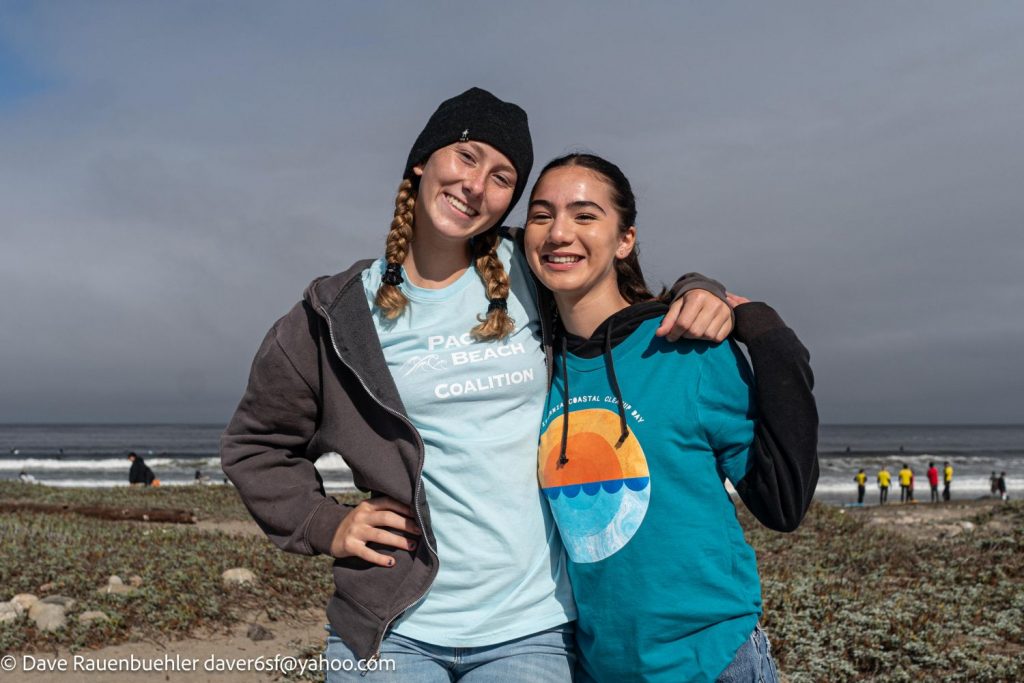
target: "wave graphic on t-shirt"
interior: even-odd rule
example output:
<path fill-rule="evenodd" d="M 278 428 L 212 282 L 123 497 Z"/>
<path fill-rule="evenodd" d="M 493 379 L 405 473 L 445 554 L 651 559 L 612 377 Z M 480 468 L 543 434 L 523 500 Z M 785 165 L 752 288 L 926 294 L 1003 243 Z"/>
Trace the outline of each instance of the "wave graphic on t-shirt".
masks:
<path fill-rule="evenodd" d="M 640 527 L 649 505 L 651 484 L 645 455 L 632 431 L 619 449 L 614 447 L 620 436 L 620 421 L 617 413 L 601 408 L 574 411 L 570 415 L 566 453 L 569 461 L 560 467 L 558 463 L 561 448 L 562 422 L 555 418 L 541 437 L 538 463 L 541 486 L 548 500 L 570 559 L 579 563 L 595 562 L 607 558 L 626 545 Z"/>
<path fill-rule="evenodd" d="M 561 486 L 553 486 L 542 490 L 549 499 L 555 500 L 562 494 L 572 499 L 581 493 L 590 496 L 596 495 L 601 491 L 612 494 L 616 493 L 624 486 L 633 491 L 640 492 L 649 485 L 649 477 L 635 477 L 633 478 L 624 478 L 594 482 Z"/>

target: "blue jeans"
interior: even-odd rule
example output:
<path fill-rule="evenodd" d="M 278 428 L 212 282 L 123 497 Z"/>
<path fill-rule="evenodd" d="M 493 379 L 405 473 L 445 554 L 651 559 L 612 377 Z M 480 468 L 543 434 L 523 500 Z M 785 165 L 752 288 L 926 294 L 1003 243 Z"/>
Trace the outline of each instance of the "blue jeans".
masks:
<path fill-rule="evenodd" d="M 468 683 L 509 683 L 527 681 L 539 683 L 571 683 L 575 660 L 574 624 L 569 623 L 517 639 L 489 646 L 459 648 L 436 646 L 392 633 L 388 634 L 382 643 L 378 670 L 363 673 L 359 670 L 346 671 L 335 665 L 326 675 L 326 683 L 364 682 L 379 683 L 413 682 L 418 683 L 451 683 L 457 681 Z M 358 659 L 329 625 L 325 659 L 354 662 Z"/>
<path fill-rule="evenodd" d="M 717 683 L 778 683 L 778 673 L 776 665 L 771 655 L 771 647 L 766 635 L 758 624 L 750 636 L 738 650 L 732 662 L 717 678 Z"/>

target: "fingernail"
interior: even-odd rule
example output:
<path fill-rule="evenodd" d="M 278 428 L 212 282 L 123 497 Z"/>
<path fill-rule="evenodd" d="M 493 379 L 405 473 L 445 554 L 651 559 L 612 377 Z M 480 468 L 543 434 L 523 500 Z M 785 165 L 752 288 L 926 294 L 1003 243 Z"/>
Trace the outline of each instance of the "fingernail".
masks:
<path fill-rule="evenodd" d="M 388 561 L 388 565 L 389 567 L 394 566 L 395 562 L 395 560 L 393 559 L 389 559 Z"/>
<path fill-rule="evenodd" d="M 409 548 L 411 550 L 415 550 L 417 546 L 417 545 L 416 541 L 410 541 Z"/>

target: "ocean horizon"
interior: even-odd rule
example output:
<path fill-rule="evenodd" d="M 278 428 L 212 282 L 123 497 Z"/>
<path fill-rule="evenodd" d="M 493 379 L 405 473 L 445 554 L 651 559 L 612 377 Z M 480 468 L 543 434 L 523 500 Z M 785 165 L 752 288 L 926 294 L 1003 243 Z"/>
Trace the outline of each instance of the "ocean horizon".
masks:
<path fill-rule="evenodd" d="M 0 479 L 18 479 L 23 471 L 39 483 L 59 487 L 107 487 L 127 485 L 128 452 L 133 451 L 145 459 L 164 485 L 195 484 L 197 470 L 204 483 L 224 484 L 218 452 L 222 423 L 57 423 L 35 422 L 0 424 Z M 1024 424 L 851 424 L 823 424 L 819 431 L 819 454 L 821 473 L 815 499 L 840 504 L 855 501 L 857 490 L 852 478 L 860 467 L 868 474 L 868 503 L 877 499 L 876 474 L 883 464 L 893 473 L 907 463 L 915 471 L 916 499 L 928 500 L 926 470 L 930 462 L 950 461 L 955 471 L 952 489 L 955 498 L 976 498 L 989 494 L 991 472 L 1006 472 L 1011 497 L 1024 483 Z M 350 470 L 338 453 L 327 453 L 315 462 L 328 491 L 342 491 L 354 489 Z"/>

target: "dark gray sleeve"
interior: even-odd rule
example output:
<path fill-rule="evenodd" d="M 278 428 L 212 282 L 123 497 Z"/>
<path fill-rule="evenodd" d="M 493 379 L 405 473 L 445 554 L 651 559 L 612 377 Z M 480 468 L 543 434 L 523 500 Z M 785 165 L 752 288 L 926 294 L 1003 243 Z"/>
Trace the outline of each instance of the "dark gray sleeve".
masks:
<path fill-rule="evenodd" d="M 246 390 L 221 439 L 221 468 L 237 488 L 242 500 L 254 518 L 273 543 L 284 550 L 301 554 L 329 554 L 335 531 L 349 510 L 327 495 L 307 447 L 318 427 L 319 397 L 314 378 L 303 377 L 296 366 L 314 367 L 316 352 L 316 341 L 310 338 L 303 348 L 292 349 L 292 355 L 286 352 L 278 338 L 278 325 L 285 324 L 289 316 L 305 318 L 304 311 L 294 310 L 268 333 L 254 359 Z"/>
<path fill-rule="evenodd" d="M 812 500 L 819 475 L 817 449 L 818 415 L 812 391 L 814 382 L 808 351 L 772 308 L 761 302 L 753 302 L 735 307 L 736 323 L 733 337 L 747 346 L 755 374 L 755 395 L 759 417 L 755 427 L 755 438 L 751 452 L 751 467 L 736 488 L 742 500 L 760 522 L 773 530 L 789 532 L 798 528 Z"/>
<path fill-rule="evenodd" d="M 722 283 L 696 272 L 691 272 L 682 276 L 675 282 L 671 288 L 672 300 L 677 299 L 687 292 L 696 289 L 703 289 L 711 292 L 723 301 L 726 301 L 726 288 Z"/>

